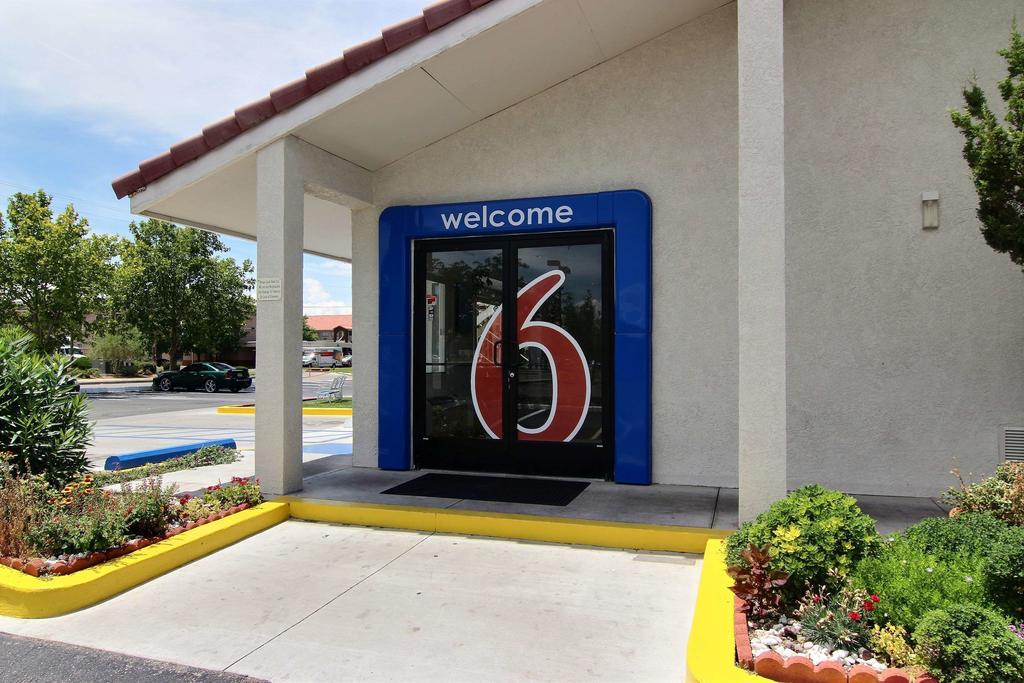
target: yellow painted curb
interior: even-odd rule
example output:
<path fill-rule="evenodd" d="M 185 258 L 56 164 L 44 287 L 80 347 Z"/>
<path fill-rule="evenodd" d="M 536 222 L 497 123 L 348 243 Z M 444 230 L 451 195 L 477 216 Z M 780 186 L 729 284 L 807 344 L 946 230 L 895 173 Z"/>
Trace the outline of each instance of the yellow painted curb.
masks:
<path fill-rule="evenodd" d="M 0 565 L 0 615 L 23 618 L 40 618 L 61 615 L 102 601 L 151 579 L 284 521 L 289 518 L 289 507 L 287 503 L 269 502 L 203 525 L 124 556 L 69 575 L 37 578 Z"/>
<path fill-rule="evenodd" d="M 770 680 L 739 668 L 735 664 L 734 603 L 733 595 L 729 588 L 733 582 L 726 572 L 724 543 L 720 540 L 709 540 L 706 544 L 697 600 L 687 648 L 687 680 L 691 683 L 751 683 Z"/>
<path fill-rule="evenodd" d="M 722 539 L 731 532 L 724 530 L 602 521 L 474 511 L 308 499 L 282 498 L 289 503 L 293 518 L 324 522 L 514 539 L 642 550 L 701 553 L 710 539 Z"/>
<path fill-rule="evenodd" d="M 302 408 L 302 415 L 352 416 L 352 408 L 307 407 L 306 407 Z M 254 406 L 221 406 L 216 408 L 216 412 L 220 414 L 236 414 L 253 415 L 257 412 Z"/>

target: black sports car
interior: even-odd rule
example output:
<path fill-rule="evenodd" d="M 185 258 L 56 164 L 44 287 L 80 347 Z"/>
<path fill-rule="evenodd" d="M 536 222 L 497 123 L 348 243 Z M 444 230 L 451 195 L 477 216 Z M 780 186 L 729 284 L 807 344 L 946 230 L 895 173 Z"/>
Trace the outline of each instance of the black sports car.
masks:
<path fill-rule="evenodd" d="M 237 392 L 252 385 L 252 380 L 246 368 L 237 368 L 224 363 L 214 362 L 203 362 L 189 365 L 178 371 L 166 371 L 158 373 L 153 380 L 153 390 L 168 392 L 178 387 L 192 390 L 201 389 L 208 393 L 213 393 L 223 388 L 228 389 L 232 392 Z"/>

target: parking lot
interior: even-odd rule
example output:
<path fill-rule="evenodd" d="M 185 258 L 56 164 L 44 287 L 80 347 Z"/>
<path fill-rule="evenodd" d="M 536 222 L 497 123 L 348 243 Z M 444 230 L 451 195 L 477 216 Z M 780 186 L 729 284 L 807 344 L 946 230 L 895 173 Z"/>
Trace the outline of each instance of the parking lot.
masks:
<path fill-rule="evenodd" d="M 83 385 L 83 391 L 88 397 L 90 417 L 95 420 L 207 408 L 255 401 L 259 380 L 254 378 L 253 387 L 234 393 L 224 391 L 211 394 L 200 391 L 177 390 L 165 393 L 154 391 L 149 381 L 145 379 L 135 383 L 103 383 Z M 329 387 L 335 375 L 330 373 L 303 373 L 303 397 L 315 397 L 317 393 Z"/>
<path fill-rule="evenodd" d="M 223 415 L 216 411 L 217 406 L 254 402 L 259 385 L 238 393 L 220 392 L 211 394 L 190 391 L 156 392 L 147 382 L 134 384 L 94 384 L 84 387 L 91 419 L 95 421 L 93 440 L 87 454 L 93 467 L 102 468 L 104 460 L 111 455 L 217 439 L 231 438 L 235 440 L 243 459 L 235 464 L 205 468 L 204 476 L 211 479 L 210 483 L 236 476 L 248 476 L 254 473 L 253 455 L 255 432 L 255 415 Z M 351 417 L 307 416 L 303 420 L 303 457 L 308 461 L 329 456 L 351 455 Z M 311 397 L 330 386 L 335 374 L 303 375 L 303 396 Z M 164 477 L 166 482 L 179 484 L 180 490 L 190 490 L 206 483 L 191 477 L 183 478 L 172 474 Z"/>

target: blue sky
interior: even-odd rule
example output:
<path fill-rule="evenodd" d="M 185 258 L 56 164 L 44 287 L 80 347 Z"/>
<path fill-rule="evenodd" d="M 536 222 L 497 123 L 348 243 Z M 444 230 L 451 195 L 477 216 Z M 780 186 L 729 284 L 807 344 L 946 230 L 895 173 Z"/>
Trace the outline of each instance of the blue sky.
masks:
<path fill-rule="evenodd" d="M 131 219 L 128 200 L 115 200 L 109 181 L 240 106 L 301 75 L 305 69 L 339 55 L 347 47 L 374 36 L 387 25 L 416 14 L 428 0 L 308 0 L 302 4 L 280 0 L 150 0 L 90 1 L 6 0 L 0 4 L 0 196 L 5 208 L 9 194 L 42 188 L 54 195 L 58 209 L 72 202 L 96 232 L 126 234 Z M 312 256 L 305 256 L 304 308 L 307 314 L 349 313 L 352 298 L 350 266 Z M 232 257 L 255 259 L 255 243 L 225 236 Z"/>

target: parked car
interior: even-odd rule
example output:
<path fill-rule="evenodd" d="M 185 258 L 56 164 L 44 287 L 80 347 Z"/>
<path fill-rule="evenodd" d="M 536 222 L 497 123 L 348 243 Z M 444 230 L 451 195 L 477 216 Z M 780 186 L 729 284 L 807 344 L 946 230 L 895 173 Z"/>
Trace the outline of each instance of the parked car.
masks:
<path fill-rule="evenodd" d="M 59 355 L 69 358 L 72 360 L 76 360 L 85 356 L 81 348 L 76 346 L 67 345 L 63 345 L 58 350 Z"/>
<path fill-rule="evenodd" d="M 347 354 L 342 356 L 340 363 L 340 367 L 352 367 L 352 354 Z"/>
<path fill-rule="evenodd" d="M 214 393 L 221 389 L 229 389 L 233 394 L 252 385 L 252 380 L 246 368 L 237 368 L 224 363 L 214 362 L 203 362 L 189 365 L 177 371 L 166 371 L 158 373 L 153 380 L 153 390 L 168 392 L 178 387 L 191 390 L 201 389 L 208 393 Z"/>

